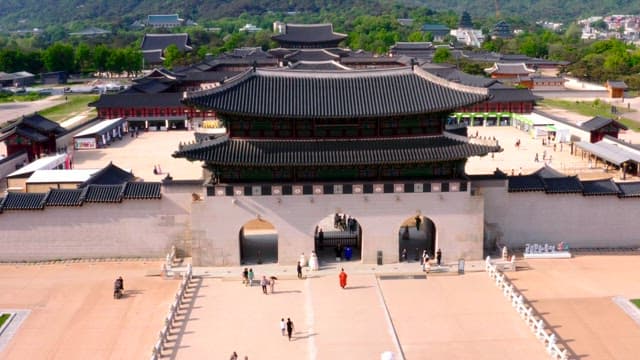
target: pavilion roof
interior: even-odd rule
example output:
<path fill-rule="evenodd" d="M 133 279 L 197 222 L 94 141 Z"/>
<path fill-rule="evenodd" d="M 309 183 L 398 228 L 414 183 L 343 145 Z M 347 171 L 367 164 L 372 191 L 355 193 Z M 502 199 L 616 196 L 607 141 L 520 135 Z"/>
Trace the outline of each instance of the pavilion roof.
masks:
<path fill-rule="evenodd" d="M 499 146 L 490 146 L 468 143 L 449 136 L 439 135 L 401 138 L 336 139 L 306 140 L 255 139 L 243 139 L 223 137 L 195 144 L 183 146 L 173 154 L 174 157 L 202 161 L 215 164 L 241 166 L 298 166 L 396 164 L 411 163 L 422 163 L 465 159 L 471 156 L 482 156 L 495 151 L 500 151 Z"/>
<path fill-rule="evenodd" d="M 89 104 L 91 106 L 98 108 L 110 108 L 119 107 L 138 108 L 161 107 L 179 107 L 183 105 L 180 101 L 182 97 L 182 93 L 119 93 L 117 94 L 104 94 L 96 101 Z"/>
<path fill-rule="evenodd" d="M 272 39 L 279 42 L 313 43 L 336 41 L 340 41 L 346 38 L 347 35 L 339 33 L 334 33 L 332 24 L 286 24 L 285 32 L 284 33 L 273 36 Z"/>
<path fill-rule="evenodd" d="M 253 68 L 213 89 L 191 93 L 182 101 L 187 105 L 213 109 L 221 113 L 269 117 L 309 118 L 328 117 L 335 118 L 389 116 L 405 114 L 415 114 L 447 111 L 480 102 L 489 98 L 487 89 L 467 86 L 446 81 L 415 66 L 389 69 L 325 71 L 314 71 Z"/>

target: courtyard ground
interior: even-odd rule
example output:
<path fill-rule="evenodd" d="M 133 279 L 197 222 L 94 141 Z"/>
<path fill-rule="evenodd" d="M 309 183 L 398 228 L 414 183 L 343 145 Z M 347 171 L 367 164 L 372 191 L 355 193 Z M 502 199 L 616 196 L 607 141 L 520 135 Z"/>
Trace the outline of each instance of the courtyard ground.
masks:
<path fill-rule="evenodd" d="M 0 265 L 0 309 L 30 310 L 30 313 L 0 353 L 0 359 L 147 359 L 163 323 L 163 317 L 167 312 L 179 284 L 179 280 L 162 280 L 159 276 L 151 277 L 145 275 L 151 270 L 157 271 L 162 264 L 156 261 L 90 262 L 69 262 L 62 263 L 27 265 Z M 118 275 L 124 278 L 125 296 L 117 300 L 113 299 L 113 282 Z"/>
<path fill-rule="evenodd" d="M 638 359 L 638 349 L 640 349 L 640 323 L 634 322 L 612 299 L 617 296 L 628 298 L 640 298 L 640 276 L 637 271 L 639 256 L 613 255 L 588 255 L 565 260 L 528 260 L 531 270 L 507 274 L 510 279 L 547 323 L 559 336 L 573 353 L 575 359 L 612 360 Z"/>

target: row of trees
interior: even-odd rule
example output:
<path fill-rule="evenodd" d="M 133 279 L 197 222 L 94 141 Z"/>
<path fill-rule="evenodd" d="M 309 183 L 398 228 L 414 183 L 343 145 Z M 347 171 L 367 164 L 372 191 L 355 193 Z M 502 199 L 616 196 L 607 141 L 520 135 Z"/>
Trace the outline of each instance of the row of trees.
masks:
<path fill-rule="evenodd" d="M 65 71 L 70 73 L 79 72 L 83 73 L 96 72 L 106 72 L 135 74 L 141 71 L 143 66 L 142 52 L 132 47 L 113 48 L 102 45 L 91 46 L 85 43 L 78 44 L 75 48 L 71 44 L 55 43 L 42 51 L 38 50 L 29 51 L 18 49 L 0 49 L 0 71 L 7 72 L 27 71 L 33 73 L 38 73 L 46 71 Z"/>

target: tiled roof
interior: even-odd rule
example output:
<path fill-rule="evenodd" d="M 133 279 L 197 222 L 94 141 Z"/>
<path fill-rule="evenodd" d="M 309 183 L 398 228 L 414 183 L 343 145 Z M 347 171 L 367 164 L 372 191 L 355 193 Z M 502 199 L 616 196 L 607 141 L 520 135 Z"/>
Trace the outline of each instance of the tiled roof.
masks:
<path fill-rule="evenodd" d="M 545 190 L 548 193 L 583 193 L 583 188 L 581 183 L 577 176 L 567 176 L 569 177 L 549 178 L 543 178 L 542 180 L 544 184 Z"/>
<path fill-rule="evenodd" d="M 419 137 L 376 139 L 316 140 L 264 140 L 219 138 L 197 144 L 184 146 L 173 154 L 174 157 L 182 157 L 192 160 L 200 160 L 215 164 L 249 166 L 300 166 L 390 164 L 413 163 L 421 163 L 464 159 L 470 156 L 481 156 L 493 151 L 500 151 L 499 147 L 488 146 L 464 142 L 445 136 L 425 136 Z"/>
<path fill-rule="evenodd" d="M 124 190 L 126 186 L 126 182 L 125 184 L 115 185 L 89 185 L 86 192 L 84 199 L 85 202 L 122 202 Z"/>
<path fill-rule="evenodd" d="M 44 133 L 53 132 L 59 134 L 64 133 L 65 129 L 63 128 L 57 123 L 42 116 L 42 115 L 35 113 L 35 114 L 23 117 L 22 124 L 26 125 L 39 131 Z"/>
<path fill-rule="evenodd" d="M 298 61 L 293 64 L 288 65 L 290 68 L 298 70 L 350 70 L 352 69 L 334 61 Z"/>
<path fill-rule="evenodd" d="M 580 124 L 580 127 L 588 131 L 594 131 L 613 123 L 616 127 L 627 130 L 628 128 L 624 125 L 612 119 L 599 116 L 597 116 L 589 120 Z"/>
<path fill-rule="evenodd" d="M 91 176 L 89 179 L 82 184 L 77 187 L 81 188 L 90 185 L 118 185 L 134 180 L 134 176 L 131 172 L 127 171 L 111 163 Z"/>
<path fill-rule="evenodd" d="M 35 142 L 44 142 L 48 141 L 48 137 L 42 134 L 36 130 L 31 128 L 19 125 L 16 129 L 16 133 L 21 136 L 25 137 Z"/>
<path fill-rule="evenodd" d="M 51 189 L 47 196 L 46 202 L 46 206 L 82 206 L 82 196 L 84 190 L 80 189 Z"/>
<path fill-rule="evenodd" d="M 390 47 L 390 51 L 409 51 L 413 50 L 426 51 L 433 51 L 434 47 L 432 42 L 397 42 Z"/>
<path fill-rule="evenodd" d="M 489 88 L 489 93 L 492 98 L 488 101 L 491 103 L 521 102 L 532 102 L 543 99 L 542 98 L 533 94 L 530 89 L 524 88 Z"/>
<path fill-rule="evenodd" d="M 163 63 L 164 60 L 163 55 L 163 50 L 161 49 L 154 49 L 152 50 L 143 50 L 142 53 L 144 61 L 147 64 L 159 64 Z"/>
<path fill-rule="evenodd" d="M 470 87 L 449 82 L 431 74 L 417 67 L 410 68 L 340 71 L 311 71 L 260 69 L 252 69 L 214 89 L 191 93 L 183 102 L 188 105 L 213 109 L 221 113 L 228 113 L 269 117 L 313 118 L 324 117 L 340 118 L 349 117 L 390 116 L 404 114 L 413 114 L 446 111 L 480 102 L 488 98 L 487 89 Z"/>
<path fill-rule="evenodd" d="M 459 83 L 465 85 L 477 87 L 488 87 L 498 82 L 498 80 L 481 76 L 468 74 L 457 69 L 451 66 L 444 66 L 437 64 L 428 63 L 421 66 L 427 71 L 438 76 L 453 82 Z M 494 97 L 491 93 L 491 89 L 488 93 Z"/>
<path fill-rule="evenodd" d="M 182 93 L 160 93 L 156 94 L 136 93 L 130 93 L 122 94 L 102 94 L 99 99 L 88 105 L 98 108 L 113 108 L 117 107 L 138 108 L 161 107 L 182 107 L 182 103 L 180 101 L 182 97 Z"/>
<path fill-rule="evenodd" d="M 607 81 L 607 83 L 608 87 L 613 88 L 622 89 L 626 89 L 628 88 L 627 84 L 623 81 Z"/>
<path fill-rule="evenodd" d="M 497 74 L 522 75 L 527 75 L 531 73 L 535 72 L 535 70 L 529 68 L 523 63 L 495 63 L 491 68 L 485 69 L 485 72 L 492 74 L 496 73 Z"/>
<path fill-rule="evenodd" d="M 184 33 L 179 34 L 145 34 L 142 41 L 141 46 L 141 50 L 145 51 L 148 50 L 162 50 L 166 49 L 169 45 L 176 45 L 181 52 L 188 51 L 192 50 L 190 39 L 188 34 Z"/>
<path fill-rule="evenodd" d="M 604 195 L 616 195 L 620 194 L 620 190 L 616 184 L 610 178 L 605 180 L 600 180 L 582 181 L 583 191 L 583 195 L 587 196 Z"/>
<path fill-rule="evenodd" d="M 302 49 L 290 54 L 284 56 L 284 59 L 291 62 L 304 61 L 323 61 L 336 60 L 340 58 L 339 56 L 323 49 Z"/>
<path fill-rule="evenodd" d="M 618 187 L 619 187 L 620 191 L 619 197 L 623 198 L 636 197 L 640 197 L 640 182 L 624 182 L 620 183 L 617 183 Z"/>
<path fill-rule="evenodd" d="M 424 24 L 422 27 L 422 31 L 436 33 L 444 33 L 448 34 L 450 30 L 451 29 L 447 26 L 442 24 Z"/>
<path fill-rule="evenodd" d="M 124 199 L 161 199 L 161 183 L 157 182 L 129 182 L 126 186 L 124 193 Z"/>
<path fill-rule="evenodd" d="M 540 177 L 536 175 L 523 175 L 519 176 L 512 176 L 508 178 L 508 192 L 519 192 L 540 191 L 544 191 L 545 189 L 544 183 Z"/>
<path fill-rule="evenodd" d="M 148 81 L 144 81 L 133 85 L 126 90 L 119 94 L 132 94 L 136 93 L 153 94 L 161 93 L 171 88 L 173 84 L 168 82 L 157 79 L 149 79 Z"/>
<path fill-rule="evenodd" d="M 332 24 L 286 24 L 286 28 L 285 33 L 276 35 L 271 38 L 274 40 L 280 42 L 315 43 L 322 42 L 341 41 L 347 37 L 347 35 L 333 32 Z"/>
<path fill-rule="evenodd" d="M 46 193 L 17 193 L 9 192 L 5 197 L 2 206 L 2 211 L 9 210 L 36 210 L 43 209 L 45 204 L 46 197 Z"/>

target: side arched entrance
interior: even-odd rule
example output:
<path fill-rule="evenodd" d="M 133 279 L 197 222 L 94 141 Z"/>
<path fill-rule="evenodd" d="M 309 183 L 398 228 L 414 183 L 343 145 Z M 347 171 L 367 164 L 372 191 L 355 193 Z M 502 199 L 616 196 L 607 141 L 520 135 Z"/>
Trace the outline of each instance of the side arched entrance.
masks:
<path fill-rule="evenodd" d="M 274 263 L 278 263 L 278 234 L 274 226 L 269 222 L 260 218 L 249 221 L 243 225 L 239 232 L 240 264 L 245 265 L 251 264 Z"/>
<path fill-rule="evenodd" d="M 400 226 L 398 234 L 398 249 L 399 261 L 420 261 L 423 251 L 426 250 L 430 258 L 434 258 L 436 250 L 436 228 L 434 222 L 430 219 L 420 214 L 404 219 Z"/>

